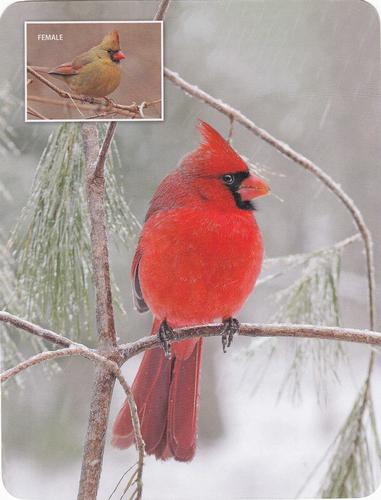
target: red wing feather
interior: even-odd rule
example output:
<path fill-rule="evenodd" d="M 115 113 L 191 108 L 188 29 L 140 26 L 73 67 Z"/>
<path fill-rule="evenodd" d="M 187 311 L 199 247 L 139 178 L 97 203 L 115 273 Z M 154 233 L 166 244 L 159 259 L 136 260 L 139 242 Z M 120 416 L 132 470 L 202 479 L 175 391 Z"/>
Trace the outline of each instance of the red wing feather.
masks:
<path fill-rule="evenodd" d="M 75 66 L 71 63 L 65 63 L 61 65 L 50 71 L 49 70 L 49 74 L 54 74 L 66 76 L 71 76 L 79 74 L 78 70 L 82 67 L 81 66 L 75 65 Z"/>
<path fill-rule="evenodd" d="M 133 299 L 134 305 L 138 312 L 143 313 L 149 310 L 149 308 L 144 299 L 140 283 L 139 274 L 139 266 L 142 255 L 140 248 L 138 247 L 133 260 L 132 264 L 131 273 L 132 277 Z"/>

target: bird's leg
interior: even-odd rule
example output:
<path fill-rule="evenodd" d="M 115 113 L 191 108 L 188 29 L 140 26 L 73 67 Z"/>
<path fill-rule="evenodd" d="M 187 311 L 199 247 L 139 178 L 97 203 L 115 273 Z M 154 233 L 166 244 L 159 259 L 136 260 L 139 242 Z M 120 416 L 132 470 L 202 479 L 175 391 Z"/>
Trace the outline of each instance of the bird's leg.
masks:
<path fill-rule="evenodd" d="M 230 318 L 225 319 L 223 322 L 223 329 L 221 333 L 222 337 L 222 344 L 223 352 L 226 353 L 228 348 L 231 346 L 233 339 L 234 334 L 238 333 L 240 326 L 239 321 L 235 318 L 230 317 Z"/>
<path fill-rule="evenodd" d="M 175 334 L 173 330 L 168 324 L 166 320 L 164 320 L 161 324 L 158 333 L 158 337 L 163 348 L 165 355 L 166 359 L 171 357 L 171 340 L 175 339 Z"/>

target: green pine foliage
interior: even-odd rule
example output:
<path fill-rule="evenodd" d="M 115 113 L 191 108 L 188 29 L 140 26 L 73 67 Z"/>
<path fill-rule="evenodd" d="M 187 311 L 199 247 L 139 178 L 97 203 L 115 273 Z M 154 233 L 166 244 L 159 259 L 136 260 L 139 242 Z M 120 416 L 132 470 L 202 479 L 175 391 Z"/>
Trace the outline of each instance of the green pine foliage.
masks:
<path fill-rule="evenodd" d="M 276 294 L 276 302 L 279 307 L 271 320 L 276 323 L 309 324 L 335 326 L 340 324 L 338 293 L 341 257 L 341 249 L 334 248 L 313 256 L 304 264 L 300 278 L 290 286 Z M 309 366 L 313 371 L 318 400 L 326 396 L 327 382 L 331 379 L 338 379 L 338 368 L 345 357 L 344 346 L 339 342 L 329 342 L 322 340 L 312 340 L 304 339 L 292 343 L 293 356 L 289 368 L 279 391 L 280 397 L 287 388 L 293 398 L 301 398 L 301 386 L 305 371 Z"/>
<path fill-rule="evenodd" d="M 358 234 L 337 245 L 310 253 L 293 255 L 278 258 L 266 259 L 264 267 L 266 275 L 258 281 L 257 285 L 262 285 L 294 270 L 298 270 L 299 276 L 288 286 L 275 294 L 274 301 L 276 310 L 269 321 L 276 323 L 309 324 L 332 326 L 340 325 L 340 315 L 338 293 L 342 252 L 347 245 L 358 240 Z M 343 343 L 319 340 L 299 339 L 288 344 L 291 358 L 290 363 L 278 392 L 278 399 L 286 392 L 296 401 L 300 400 L 302 396 L 302 382 L 307 371 L 312 370 L 315 382 L 317 397 L 319 402 L 327 397 L 327 386 L 328 382 L 339 378 L 338 370 L 340 363 L 346 359 Z M 262 358 L 261 366 L 255 387 L 257 389 L 263 376 L 268 371 L 268 364 L 276 360 L 276 356 L 280 343 L 279 339 L 271 338 L 267 339 L 254 339 L 245 352 L 245 357 L 250 358 L 259 351 L 267 355 Z"/>
<path fill-rule="evenodd" d="M 17 145 L 17 135 L 12 123 L 12 119 L 21 109 L 21 101 L 16 98 L 11 91 L 9 85 L 5 85 L 0 88 L 0 155 L 4 155 L 8 152 L 15 154 L 19 154 L 19 149 Z"/>
<path fill-rule="evenodd" d="M 16 265 L 16 289 L 23 294 L 24 299 L 22 316 L 31 319 L 39 312 L 39 321 L 46 321 L 52 329 L 77 340 L 91 337 L 94 331 L 93 319 L 94 315 L 91 276 L 90 232 L 85 183 L 85 165 L 80 124 L 65 123 L 55 129 L 51 135 L 38 165 L 31 195 L 12 234 L 9 245 L 12 250 Z M 115 169 L 120 167 L 120 159 L 114 141 L 106 161 L 107 219 L 109 231 L 115 241 L 127 246 L 139 227 L 125 200 L 123 192 L 115 177 Z M 113 279 L 115 300 L 121 306 L 118 290 Z M 105 128 L 100 125 L 100 137 L 104 136 Z"/>
<path fill-rule="evenodd" d="M 322 498 L 341 498 L 364 497 L 374 492 L 379 483 L 381 463 L 380 442 L 377 430 L 372 401 L 369 389 L 369 381 L 367 381 L 360 391 L 351 411 L 333 443 L 333 451 L 331 460 L 328 465 L 326 474 L 323 480 L 318 496 Z"/>

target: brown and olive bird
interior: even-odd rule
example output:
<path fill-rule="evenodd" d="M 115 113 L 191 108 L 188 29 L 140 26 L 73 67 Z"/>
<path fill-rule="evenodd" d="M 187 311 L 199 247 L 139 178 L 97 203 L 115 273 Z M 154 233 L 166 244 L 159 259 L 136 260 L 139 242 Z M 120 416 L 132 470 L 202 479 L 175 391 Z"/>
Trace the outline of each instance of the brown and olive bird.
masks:
<path fill-rule="evenodd" d="M 73 93 L 91 97 L 105 97 L 112 93 L 119 85 L 121 80 L 121 76 L 120 61 L 126 57 L 120 49 L 119 35 L 117 31 L 113 31 L 105 36 L 100 44 L 81 54 L 74 58 L 73 62 L 61 64 L 47 73 L 65 82 Z"/>

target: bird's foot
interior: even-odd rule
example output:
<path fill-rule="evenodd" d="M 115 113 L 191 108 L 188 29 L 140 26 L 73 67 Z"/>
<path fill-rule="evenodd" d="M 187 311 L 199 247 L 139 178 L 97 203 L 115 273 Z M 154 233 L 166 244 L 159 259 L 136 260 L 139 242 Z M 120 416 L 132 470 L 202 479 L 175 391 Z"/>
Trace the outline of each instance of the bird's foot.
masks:
<path fill-rule="evenodd" d="M 166 320 L 164 320 L 161 324 L 158 333 L 158 337 L 162 346 L 166 358 L 170 358 L 171 356 L 171 341 L 176 337 L 174 332 L 173 330 L 168 324 Z"/>
<path fill-rule="evenodd" d="M 234 334 L 238 333 L 240 326 L 240 324 L 238 320 L 234 318 L 231 317 L 226 319 L 223 322 L 223 329 L 221 333 L 222 337 L 222 344 L 223 352 L 226 353 L 228 348 L 231 346 L 233 339 Z"/>

